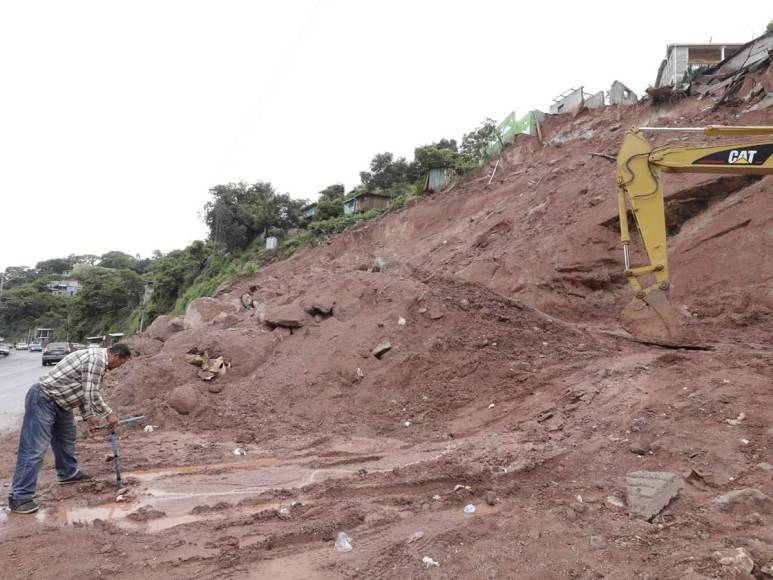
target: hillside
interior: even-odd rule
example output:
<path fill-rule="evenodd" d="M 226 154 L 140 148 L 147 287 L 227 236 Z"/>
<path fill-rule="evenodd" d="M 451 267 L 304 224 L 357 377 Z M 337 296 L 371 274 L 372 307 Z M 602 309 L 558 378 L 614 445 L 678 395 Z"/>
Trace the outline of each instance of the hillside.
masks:
<path fill-rule="evenodd" d="M 74 548 L 96 545 L 99 556 L 75 564 L 83 575 L 158 578 L 752 578 L 742 565 L 721 561 L 727 551 L 743 548 L 753 559 L 758 579 L 773 565 L 771 450 L 773 446 L 771 324 L 773 320 L 773 178 L 667 175 L 666 184 L 673 299 L 711 350 L 666 349 L 633 342 L 620 329 L 616 315 L 629 299 L 618 235 L 613 162 L 597 153 L 615 156 L 627 126 L 770 125 L 771 113 L 743 101 L 756 82 L 771 85 L 772 68 L 749 75 L 735 108 L 692 97 L 667 105 L 640 104 L 552 116 L 542 125 L 543 141 L 521 134 L 504 151 L 493 178 L 494 160 L 436 195 L 409 200 L 406 206 L 246 277 L 225 282 L 211 298 L 194 301 L 184 318 L 162 317 L 130 343 L 139 355 L 109 378 L 122 415 L 144 413 L 154 432 L 126 428 L 121 450 L 132 482 L 127 502 L 112 503 L 109 483 L 81 496 L 44 484 L 41 495 L 51 508 L 35 524 L 6 521 L 0 573 L 55 577 L 61 537 Z M 627 476 L 640 470 L 675 473 L 685 479 L 677 498 L 649 522 L 627 515 Z M 226 373 L 206 382 L 187 359 L 202 351 L 225 359 Z M 86 467 L 110 480 L 106 443 L 90 440 Z M 35 560 L 11 569 L 10 550 L 30 549 L 23 537 L 36 534 Z M 1 480 L 8 481 L 14 442 L 4 441 Z M 332 547 L 341 530 L 351 535 L 353 550 L 343 554 Z M 714 502 L 719 495 L 754 488 L 728 504 Z"/>

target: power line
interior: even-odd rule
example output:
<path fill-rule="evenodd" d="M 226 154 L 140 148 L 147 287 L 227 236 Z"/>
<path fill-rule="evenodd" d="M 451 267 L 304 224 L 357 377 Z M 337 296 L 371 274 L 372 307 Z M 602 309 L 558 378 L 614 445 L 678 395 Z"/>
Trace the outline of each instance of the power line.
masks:
<path fill-rule="evenodd" d="M 276 82 L 278 81 L 284 68 L 298 45 L 305 35 L 317 11 L 321 4 L 322 0 L 317 0 L 317 2 L 306 20 L 299 33 L 285 54 L 279 65 L 272 76 L 259 101 L 264 101 Z"/>

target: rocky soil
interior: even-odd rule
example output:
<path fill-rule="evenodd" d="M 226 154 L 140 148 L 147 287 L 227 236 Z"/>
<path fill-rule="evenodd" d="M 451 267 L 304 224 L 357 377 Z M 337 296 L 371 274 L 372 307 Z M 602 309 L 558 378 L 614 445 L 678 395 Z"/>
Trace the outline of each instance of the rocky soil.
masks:
<path fill-rule="evenodd" d="M 771 69 L 754 73 L 734 107 L 713 107 L 712 99 L 689 98 L 667 106 L 642 104 L 550 117 L 542 127 L 544 141 L 521 135 L 507 148 L 492 180 L 492 163 L 437 194 L 412 200 L 404 208 L 267 267 L 251 278 L 229 281 L 211 298 L 194 301 L 184 318 L 162 317 L 130 343 L 138 356 L 107 378 L 110 398 L 123 415 L 144 413 L 147 422 L 122 429 L 121 449 L 130 489 L 116 502 L 108 439 L 90 440 L 79 445 L 83 468 L 98 475 L 98 482 L 74 489 L 54 486 L 50 465 L 42 473 L 37 518 L 0 512 L 0 577 L 7 578 L 613 578 L 773 578 L 773 415 L 771 324 L 773 320 L 773 178 L 666 175 L 673 301 L 697 329 L 710 350 L 674 350 L 634 343 L 619 327 L 616 315 L 629 299 L 617 230 L 613 163 L 596 152 L 615 156 L 626 127 L 636 125 L 772 124 L 770 109 L 755 110 L 743 93 L 771 80 Z M 650 520 L 633 516 L 631 474 L 642 471 L 674 474 L 679 489 Z M 7 486 L 14 462 L 15 438 L 0 441 L 0 481 Z M 334 548 L 340 532 L 352 537 L 350 552 Z"/>

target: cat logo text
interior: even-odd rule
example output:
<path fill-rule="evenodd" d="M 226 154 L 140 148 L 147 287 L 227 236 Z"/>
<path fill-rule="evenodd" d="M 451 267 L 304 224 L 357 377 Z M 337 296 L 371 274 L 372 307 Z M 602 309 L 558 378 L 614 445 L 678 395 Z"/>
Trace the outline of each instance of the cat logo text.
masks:
<path fill-rule="evenodd" d="M 730 150 L 728 156 L 728 164 L 753 164 L 754 156 L 757 154 L 757 150 Z"/>

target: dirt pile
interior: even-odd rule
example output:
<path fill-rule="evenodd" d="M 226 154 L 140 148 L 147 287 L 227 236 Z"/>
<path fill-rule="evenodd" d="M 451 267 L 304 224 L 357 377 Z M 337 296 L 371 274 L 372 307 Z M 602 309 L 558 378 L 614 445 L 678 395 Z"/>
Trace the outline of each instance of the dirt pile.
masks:
<path fill-rule="evenodd" d="M 669 175 L 665 178 L 674 300 L 714 347 L 711 351 L 677 351 L 642 345 L 622 337 L 615 316 L 629 298 L 616 226 L 613 162 L 625 128 L 632 125 L 770 124 L 770 111 L 746 96 L 772 80 L 769 68 L 756 70 L 737 90 L 735 108 L 713 107 L 712 95 L 654 107 L 646 103 L 549 117 L 542 126 L 543 140 L 521 135 L 506 149 L 492 180 L 493 163 L 462 179 L 443 193 L 410 201 L 404 208 L 266 268 L 251 278 L 226 282 L 213 298 L 195 302 L 183 319 L 162 318 L 130 343 L 139 356 L 110 376 L 111 398 L 123 414 L 144 413 L 156 430 L 148 434 L 139 426 L 123 431 L 122 451 L 135 499 L 116 505 L 109 485 L 88 489 L 87 500 L 44 484 L 40 495 L 48 510 L 37 523 L 26 524 L 5 516 L 0 575 L 57 576 L 62 533 L 77 550 L 95 546 L 100 555 L 73 564 L 72 576 L 172 578 L 746 578 L 763 578 L 773 567 L 773 533 L 769 524 L 773 447 L 771 326 L 773 262 L 773 179 Z M 629 516 L 633 482 L 659 477 L 673 485 L 665 508 L 648 521 Z M 103 441 L 83 445 L 83 466 L 110 481 Z M 27 533 L 47 540 L 35 547 L 35 564 L 13 560 Z M 204 381 L 191 356 L 223 361 Z M 333 547 L 340 531 L 352 537 L 352 551 L 343 553 Z M 10 458 L 13 443 L 5 441 L 2 453 Z"/>
<path fill-rule="evenodd" d="M 473 283 L 436 277 L 395 263 L 380 272 L 343 269 L 337 265 L 311 272 L 300 271 L 245 282 L 232 293 L 251 296 L 256 308 L 242 308 L 236 325 L 219 329 L 216 314 L 211 324 L 180 331 L 170 336 L 156 353 L 154 338 L 138 338 L 132 345 L 141 352 L 152 341 L 152 351 L 120 369 L 112 379 L 118 387 L 113 399 L 134 411 L 141 410 L 152 423 L 168 428 L 216 430 L 234 437 L 247 432 L 254 443 L 294 434 L 346 434 L 368 436 L 398 434 L 409 439 L 448 435 L 451 419 L 459 408 L 505 399 L 519 400 L 554 375 L 558 360 L 562 369 L 610 352 L 588 333 Z M 203 382 L 185 356 L 194 350 L 205 350 L 212 356 L 223 356 L 227 366 L 225 375 Z M 389 346 L 373 354 L 378 344 Z M 212 311 L 214 299 L 206 299 Z"/>

